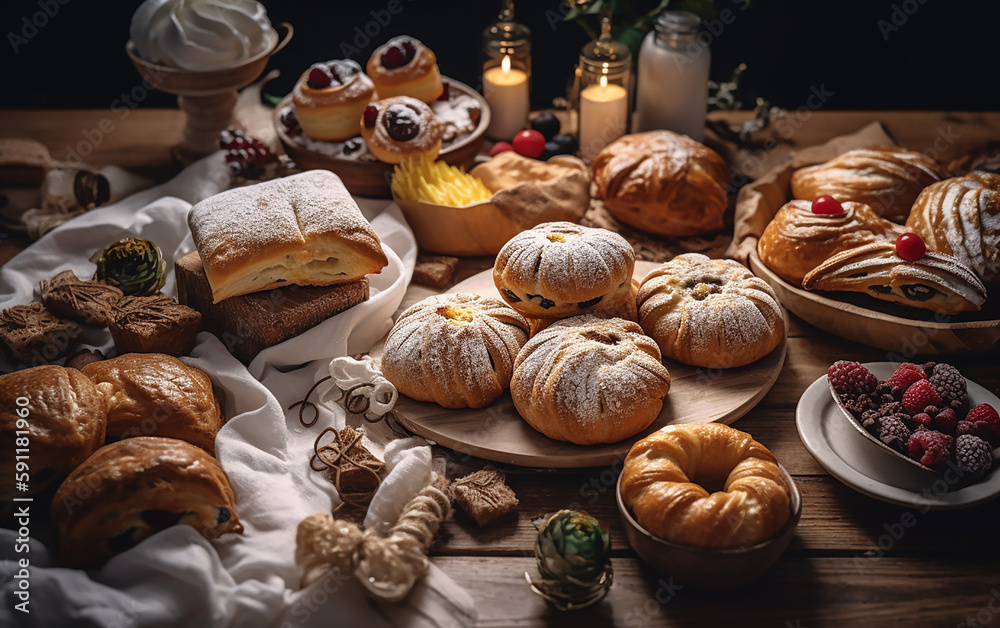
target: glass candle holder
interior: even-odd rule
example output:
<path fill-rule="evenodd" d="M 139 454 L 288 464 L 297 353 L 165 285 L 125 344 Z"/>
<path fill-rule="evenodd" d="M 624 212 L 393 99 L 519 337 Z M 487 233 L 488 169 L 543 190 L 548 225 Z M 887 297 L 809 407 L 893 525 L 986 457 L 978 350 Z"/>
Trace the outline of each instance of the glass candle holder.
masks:
<path fill-rule="evenodd" d="M 579 119 L 579 150 L 582 158 L 590 162 L 607 144 L 628 133 L 631 88 L 631 54 L 625 45 L 612 39 L 610 33 L 610 16 L 605 16 L 602 21 L 602 33 L 598 39 L 587 44 L 581 52 L 579 67 L 579 85 L 576 102 Z"/>
<path fill-rule="evenodd" d="M 491 111 L 491 122 L 485 134 L 493 139 L 508 140 L 525 127 L 530 109 L 531 52 L 531 32 L 527 27 L 514 21 L 513 0 L 504 0 L 498 21 L 483 32 L 483 64 L 482 91 Z"/>

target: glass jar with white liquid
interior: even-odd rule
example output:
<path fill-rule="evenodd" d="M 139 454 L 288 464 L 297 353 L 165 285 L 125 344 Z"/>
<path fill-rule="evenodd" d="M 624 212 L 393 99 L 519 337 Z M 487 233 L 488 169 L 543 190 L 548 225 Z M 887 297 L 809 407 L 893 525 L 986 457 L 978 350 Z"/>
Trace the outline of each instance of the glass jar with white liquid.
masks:
<path fill-rule="evenodd" d="M 636 105 L 634 128 L 638 132 L 659 129 L 665 129 L 684 134 L 698 141 L 704 140 L 710 60 L 710 51 L 707 44 L 697 37 L 701 21 L 697 14 L 681 11 L 665 11 L 658 16 L 654 31 L 649 32 L 643 42 L 639 51 Z"/>

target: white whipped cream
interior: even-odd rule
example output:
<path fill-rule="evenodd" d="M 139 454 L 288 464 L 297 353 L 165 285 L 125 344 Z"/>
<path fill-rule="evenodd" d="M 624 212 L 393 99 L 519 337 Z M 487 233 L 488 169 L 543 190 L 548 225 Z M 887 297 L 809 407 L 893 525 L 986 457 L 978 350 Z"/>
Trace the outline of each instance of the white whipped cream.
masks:
<path fill-rule="evenodd" d="M 268 50 L 276 43 L 277 36 L 263 6 L 254 0 L 146 0 L 135 12 L 131 22 L 130 35 L 139 56 L 150 62 L 189 70 L 204 71 L 233 67 Z"/>

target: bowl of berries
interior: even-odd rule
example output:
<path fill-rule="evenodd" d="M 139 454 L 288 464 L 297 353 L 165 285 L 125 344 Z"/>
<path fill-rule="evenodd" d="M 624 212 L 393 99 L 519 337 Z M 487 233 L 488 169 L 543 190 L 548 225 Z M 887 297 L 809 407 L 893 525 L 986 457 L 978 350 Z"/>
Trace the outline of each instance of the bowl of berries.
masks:
<path fill-rule="evenodd" d="M 887 454 L 898 458 L 929 474 L 950 473 L 956 487 L 982 481 L 989 475 L 1000 452 L 1000 421 L 997 399 L 985 389 L 966 379 L 955 366 L 945 363 L 929 362 L 921 365 L 910 363 L 897 364 L 888 377 L 881 379 L 878 374 L 887 370 L 884 364 L 869 365 L 844 360 L 833 363 L 826 374 L 829 389 L 844 418 L 861 434 Z"/>

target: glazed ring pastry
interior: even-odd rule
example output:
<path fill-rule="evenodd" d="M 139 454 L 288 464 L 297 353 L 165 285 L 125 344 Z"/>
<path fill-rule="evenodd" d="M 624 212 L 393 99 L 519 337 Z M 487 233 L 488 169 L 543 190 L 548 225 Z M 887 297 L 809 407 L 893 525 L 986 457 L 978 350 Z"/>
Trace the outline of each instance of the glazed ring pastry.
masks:
<path fill-rule="evenodd" d="M 642 282 L 637 299 L 641 326 L 657 343 L 664 356 L 690 365 L 711 368 L 731 368 L 751 363 L 770 353 L 784 338 L 784 320 L 782 310 L 770 286 L 736 261 L 710 258 L 701 254 L 689 253 L 680 255 L 654 269 Z"/>
<path fill-rule="evenodd" d="M 107 407 L 105 399 L 91 381 L 78 370 L 55 365 L 44 365 L 16 371 L 0 376 L 0 470 L 6 480 L 0 489 L 3 500 L 0 513 L 12 504 L 11 498 L 19 496 L 27 497 L 42 492 L 50 485 L 57 484 L 104 443 Z M 27 483 L 29 490 L 22 493 L 15 490 L 15 476 Z M 18 456 L 27 453 L 29 457 L 19 459 L 27 462 L 27 469 L 17 469 Z"/>
<path fill-rule="evenodd" d="M 173 356 L 155 353 L 129 353 L 110 359 L 92 363 L 83 367 L 82 372 L 94 382 L 107 401 L 107 441 L 141 436 L 160 436 L 181 439 L 214 454 L 214 438 L 223 423 L 221 411 L 213 392 L 211 380 L 203 371 L 185 364 Z"/>
<path fill-rule="evenodd" d="M 417 99 L 405 96 L 399 96 L 378 101 L 367 106 L 361 117 L 361 134 L 369 149 L 376 158 L 385 163 L 397 164 L 408 158 L 424 157 L 431 161 L 435 161 L 440 151 L 444 126 L 437 120 L 429 106 Z"/>
<path fill-rule="evenodd" d="M 678 543 L 703 547 L 725 548 L 751 546 L 777 535 L 791 515 L 791 491 L 773 454 L 748 434 L 722 424 L 721 423 L 669 425 L 635 443 L 626 457 L 620 481 L 621 499 L 640 525 L 655 536 Z"/>
<path fill-rule="evenodd" d="M 765 229 L 758 242 L 758 253 L 762 262 L 783 279 L 796 287 L 801 286 L 802 279 L 810 271 L 837 253 L 858 246 L 882 240 L 893 241 L 904 232 L 901 226 L 878 216 L 870 207 L 862 203 L 848 202 L 841 203 L 843 210 L 840 214 L 817 214 L 812 211 L 810 201 L 794 200 L 783 205 Z"/>
<path fill-rule="evenodd" d="M 841 202 L 853 201 L 867 204 L 878 214 L 894 222 L 905 222 L 915 199 L 925 187 L 948 177 L 948 171 L 934 160 L 922 153 L 895 147 L 875 147 L 848 151 L 824 163 L 796 170 L 791 177 L 791 189 L 794 198 L 812 201 L 823 195 L 829 195 Z"/>
<path fill-rule="evenodd" d="M 176 525 L 189 525 L 211 540 L 229 532 L 240 533 L 243 529 L 236 512 L 234 494 L 227 477 L 218 461 L 201 449 L 176 439 L 156 437 L 139 437 L 116 442 L 101 448 L 71 473 L 56 493 L 52 503 L 52 517 L 58 533 L 61 564 L 76 568 L 98 566 L 113 556 L 132 547 L 160 530 Z"/>
<path fill-rule="evenodd" d="M 402 313 L 387 337 L 381 365 L 384 376 L 402 393 L 414 399 L 434 402 L 446 408 L 483 407 L 501 395 L 508 387 L 513 371 L 515 358 L 528 337 L 528 323 L 522 316 L 498 299 L 469 294 L 453 294 L 428 297 Z"/>
<path fill-rule="evenodd" d="M 298 80 L 293 90 L 292 97 L 298 121 L 305 135 L 313 139 L 336 141 L 345 140 L 359 135 L 358 121 L 368 103 L 376 98 L 374 85 L 369 77 L 363 73 L 359 64 L 352 60 L 336 60 L 312 65 Z"/>
<path fill-rule="evenodd" d="M 525 316 L 535 318 L 562 318 L 599 310 L 610 310 L 619 307 L 631 296 L 631 282 L 634 266 L 634 251 L 628 241 L 618 234 L 605 229 L 591 228 L 568 222 L 547 222 L 522 232 L 510 239 L 501 249 L 496 258 L 493 273 L 494 282 L 502 297 L 516 310 Z"/>
<path fill-rule="evenodd" d="M 588 314 L 559 320 L 535 335 L 518 354 L 511 383 L 511 395 L 516 409 L 530 426 L 550 438 L 583 445 L 618 442 L 647 428 L 658 416 L 670 385 L 670 374 L 661 362 L 660 353 L 654 341 L 643 334 L 638 324 L 622 319 Z"/>
<path fill-rule="evenodd" d="M 393 38 L 375 50 L 368 61 L 366 67 L 367 74 L 371 77 L 381 98 L 387 98 L 397 96 L 409 96 L 427 103 L 437 100 L 442 94 L 444 89 L 435 54 L 418 40 L 407 35 Z"/>

